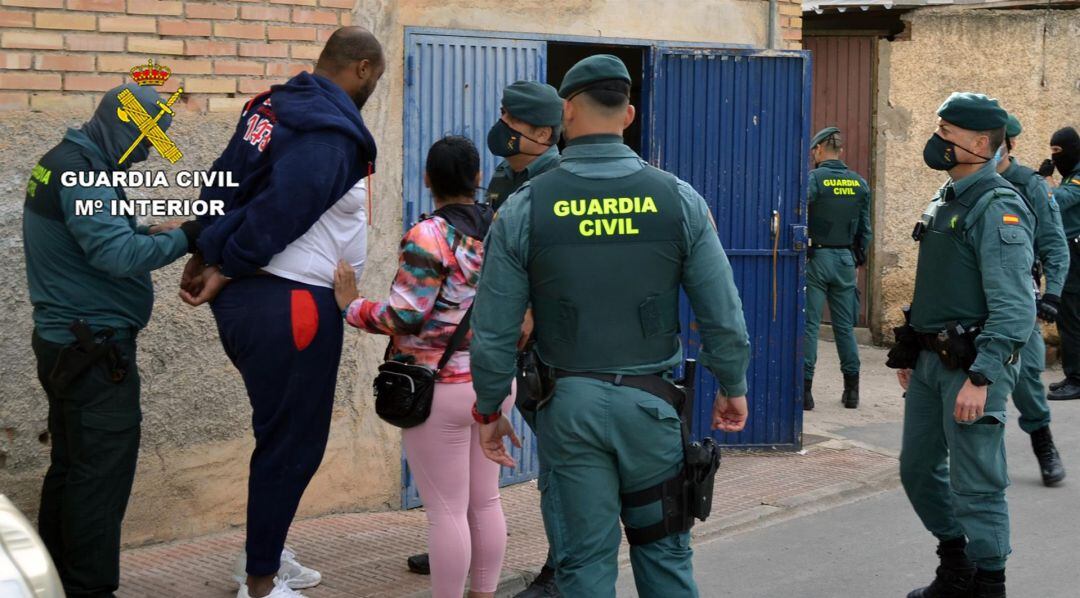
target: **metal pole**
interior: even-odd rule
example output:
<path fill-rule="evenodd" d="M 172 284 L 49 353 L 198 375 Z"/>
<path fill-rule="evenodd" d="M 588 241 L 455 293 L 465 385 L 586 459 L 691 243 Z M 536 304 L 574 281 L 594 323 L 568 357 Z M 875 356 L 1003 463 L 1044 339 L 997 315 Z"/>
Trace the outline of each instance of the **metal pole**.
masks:
<path fill-rule="evenodd" d="M 769 11 L 768 38 L 767 47 L 770 49 L 776 49 L 777 45 L 776 41 L 778 12 L 778 7 L 777 0 L 769 0 Z"/>

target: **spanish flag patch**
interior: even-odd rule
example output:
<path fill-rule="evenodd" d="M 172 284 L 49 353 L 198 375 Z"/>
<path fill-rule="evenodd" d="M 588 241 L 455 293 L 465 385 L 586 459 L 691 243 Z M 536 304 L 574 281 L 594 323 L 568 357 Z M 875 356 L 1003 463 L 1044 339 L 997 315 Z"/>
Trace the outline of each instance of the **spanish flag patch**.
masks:
<path fill-rule="evenodd" d="M 1003 223 L 1013 225 L 1020 223 L 1020 219 L 1017 215 L 1009 214 L 1004 214 L 1003 217 Z"/>

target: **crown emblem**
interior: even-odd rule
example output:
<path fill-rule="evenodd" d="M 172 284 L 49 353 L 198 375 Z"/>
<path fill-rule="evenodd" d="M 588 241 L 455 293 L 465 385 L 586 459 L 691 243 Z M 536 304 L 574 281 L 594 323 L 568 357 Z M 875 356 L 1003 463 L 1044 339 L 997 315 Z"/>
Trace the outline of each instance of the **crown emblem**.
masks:
<path fill-rule="evenodd" d="M 162 86 L 171 75 L 171 68 L 155 63 L 153 59 L 149 59 L 147 63 L 134 66 L 130 70 L 131 76 L 136 83 L 141 86 Z"/>

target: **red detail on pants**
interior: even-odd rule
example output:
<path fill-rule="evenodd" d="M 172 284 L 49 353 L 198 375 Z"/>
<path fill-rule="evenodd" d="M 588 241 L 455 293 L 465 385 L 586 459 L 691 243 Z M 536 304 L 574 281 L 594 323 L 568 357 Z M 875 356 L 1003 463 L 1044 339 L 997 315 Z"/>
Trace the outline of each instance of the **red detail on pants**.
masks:
<path fill-rule="evenodd" d="M 318 310 L 310 291 L 302 289 L 293 289 L 291 293 L 291 323 L 294 346 L 301 351 L 308 347 L 315 338 L 318 328 Z"/>

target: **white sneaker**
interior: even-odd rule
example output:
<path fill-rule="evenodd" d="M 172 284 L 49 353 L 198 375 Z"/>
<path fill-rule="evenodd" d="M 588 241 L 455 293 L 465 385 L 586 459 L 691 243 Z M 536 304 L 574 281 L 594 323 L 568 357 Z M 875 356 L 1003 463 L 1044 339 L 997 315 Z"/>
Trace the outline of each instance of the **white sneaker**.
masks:
<path fill-rule="evenodd" d="M 273 590 L 265 598 L 305 598 L 305 596 L 289 587 L 287 578 L 275 577 Z M 245 583 L 242 583 L 237 594 L 237 598 L 251 598 Z"/>
<path fill-rule="evenodd" d="M 317 571 L 303 566 L 296 559 L 296 555 L 287 545 L 283 550 L 277 576 L 286 580 L 285 581 L 290 589 L 304 589 L 317 586 L 321 581 L 321 574 Z M 233 578 L 235 582 L 241 586 L 245 584 L 247 576 L 246 569 L 246 553 L 242 551 L 236 561 Z"/>

